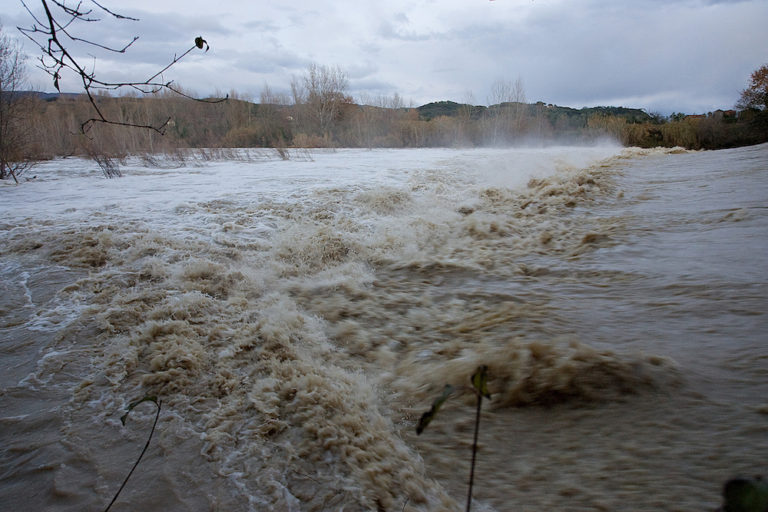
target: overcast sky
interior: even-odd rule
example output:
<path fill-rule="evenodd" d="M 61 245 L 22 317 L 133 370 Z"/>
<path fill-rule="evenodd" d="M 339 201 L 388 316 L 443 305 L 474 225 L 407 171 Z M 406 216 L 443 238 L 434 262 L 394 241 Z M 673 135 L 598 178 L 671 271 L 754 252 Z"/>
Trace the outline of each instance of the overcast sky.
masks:
<path fill-rule="evenodd" d="M 295 0 L 291 1 L 235 0 L 136 0 L 126 1 L 100 0 L 101 4 L 115 11 L 141 19 L 137 22 L 109 20 L 73 27 L 73 31 L 100 43 L 122 46 L 137 34 L 140 38 L 125 54 L 115 56 L 93 51 L 83 59 L 109 80 L 145 79 L 193 44 L 194 37 L 202 35 L 212 47 L 208 53 L 197 52 L 172 68 L 163 78 L 175 81 L 201 95 L 233 90 L 256 99 L 266 83 L 274 90 L 288 92 L 292 77 L 301 77 L 310 63 L 340 67 L 349 77 L 349 94 L 356 98 L 398 94 L 409 104 L 417 105 L 440 100 L 489 104 L 493 82 L 522 80 L 527 102 L 541 101 L 577 108 L 601 105 L 634 107 L 667 114 L 673 112 L 700 113 L 733 106 L 753 70 L 768 62 L 768 0 Z M 6 34 L 16 34 L 15 26 L 31 26 L 32 20 L 18 0 L 5 0 L 0 18 Z M 37 89 L 53 90 L 51 79 L 32 67 L 30 80 Z M 62 91 L 78 91 L 76 80 L 64 77 Z M 40 11 L 39 0 L 26 0 L 32 11 Z M 34 47 L 25 43 L 25 49 L 34 57 Z"/>

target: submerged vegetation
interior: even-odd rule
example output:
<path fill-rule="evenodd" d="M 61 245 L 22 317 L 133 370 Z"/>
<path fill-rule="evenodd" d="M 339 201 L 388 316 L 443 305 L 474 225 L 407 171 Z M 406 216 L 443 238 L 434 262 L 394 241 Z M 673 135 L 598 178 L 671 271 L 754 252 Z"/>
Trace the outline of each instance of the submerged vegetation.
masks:
<path fill-rule="evenodd" d="M 145 396 L 132 402 L 128 405 L 125 414 L 119 418 L 124 427 L 128 416 L 134 408 L 144 402 L 151 402 L 155 404 L 156 412 L 154 421 L 146 442 L 139 456 L 119 488 L 110 502 L 103 512 L 108 512 L 116 501 L 122 491 L 125 487 L 147 450 L 151 442 L 152 437 L 155 431 L 161 410 L 162 406 L 162 401 L 158 401 L 157 397 L 144 395 Z"/>
<path fill-rule="evenodd" d="M 465 512 L 470 512 L 471 508 L 475 469 L 478 447 L 478 442 L 480 418 L 483 398 L 491 399 L 491 396 L 488 390 L 488 367 L 485 365 L 480 365 L 470 379 L 472 384 L 471 390 L 476 395 L 477 401 L 472 449 L 472 456 L 470 470 L 468 493 Z M 429 423 L 433 420 L 441 406 L 454 392 L 454 388 L 450 385 L 446 385 L 442 394 L 433 403 L 429 411 L 425 412 L 421 417 L 418 423 L 416 431 L 420 435 Z"/>

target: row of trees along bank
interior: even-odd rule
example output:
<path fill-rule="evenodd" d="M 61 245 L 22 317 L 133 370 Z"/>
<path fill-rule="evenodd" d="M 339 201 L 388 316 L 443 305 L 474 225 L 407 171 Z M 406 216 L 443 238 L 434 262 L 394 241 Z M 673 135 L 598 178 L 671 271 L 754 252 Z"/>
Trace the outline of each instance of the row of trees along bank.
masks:
<path fill-rule="evenodd" d="M 693 149 L 714 149 L 768 142 L 768 111 L 764 94 L 751 94 L 768 89 L 760 73 L 768 70 L 765 65 L 753 74 L 753 84 L 743 92 L 739 110 L 719 111 L 697 116 L 676 114 L 668 118 L 636 109 L 620 107 L 571 108 L 542 103 L 525 103 L 521 82 L 501 82 L 493 86 L 495 103 L 489 107 L 443 101 L 417 107 L 407 106 L 398 95 L 387 97 L 363 97 L 356 100 L 347 94 L 348 84 L 345 73 L 338 68 L 313 65 L 291 83 L 291 94 L 277 94 L 265 85 L 257 102 L 231 92 L 227 101 L 216 103 L 198 102 L 168 91 L 148 96 L 97 96 L 95 101 L 100 111 L 110 120 L 127 124 L 164 126 L 165 133 L 105 123 L 94 124 L 83 134 L 83 122 L 93 116 L 93 105 L 85 95 L 32 93 L 15 90 L 0 90 L 0 120 L 12 119 L 1 128 L 4 170 L 13 163 L 70 155 L 103 155 L 118 157 L 130 154 L 164 152 L 182 148 L 257 147 L 425 147 L 505 145 L 536 143 L 585 143 L 608 137 L 629 146 L 680 146 Z M 19 78 L 19 66 L 12 70 Z"/>
<path fill-rule="evenodd" d="M 105 96 L 98 98 L 100 108 L 113 119 L 136 124 L 159 123 L 170 118 L 165 135 L 153 131 L 106 125 L 95 126 L 85 135 L 79 126 L 89 116 L 91 105 L 85 98 L 74 95 L 30 95 L 25 98 L 25 131 L 27 157 L 40 159 L 64 155 L 87 154 L 93 151 L 113 155 L 201 147 L 412 147 L 510 145 L 537 142 L 587 142 L 609 137 L 629 146 L 680 146 L 692 149 L 715 149 L 760 143 L 768 140 L 768 111 L 755 109 L 719 111 L 699 116 L 676 115 L 666 119 L 640 110 L 618 107 L 600 107 L 577 109 L 544 104 L 504 103 L 488 107 L 446 102 L 432 103 L 415 108 L 403 106 L 399 97 L 380 98 L 377 104 L 360 105 L 345 95 L 329 112 L 321 105 L 275 101 L 250 102 L 231 94 L 228 101 L 216 104 L 201 103 L 167 94 L 149 98 Z"/>

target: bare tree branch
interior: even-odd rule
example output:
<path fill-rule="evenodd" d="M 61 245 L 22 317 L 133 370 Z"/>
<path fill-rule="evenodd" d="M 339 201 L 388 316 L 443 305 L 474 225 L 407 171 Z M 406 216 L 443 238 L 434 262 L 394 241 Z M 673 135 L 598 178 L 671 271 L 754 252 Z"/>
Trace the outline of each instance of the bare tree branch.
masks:
<path fill-rule="evenodd" d="M 24 62 L 24 56 L 18 42 L 5 35 L 0 25 L 0 180 L 11 176 L 18 184 L 20 175 L 34 164 L 30 156 L 30 145 L 28 115 L 31 109 L 31 102 L 29 97 L 20 93 L 26 88 L 26 72 Z"/>
<path fill-rule="evenodd" d="M 94 0 L 92 0 L 93 3 L 103 10 L 116 18 L 121 19 L 125 19 L 135 21 L 140 21 L 136 18 L 134 18 L 118 14 L 114 12 L 113 12 Z"/>
<path fill-rule="evenodd" d="M 91 71 L 73 55 L 69 48 L 72 44 L 83 43 L 106 51 L 123 54 L 139 39 L 136 35 L 130 42 L 119 48 L 111 47 L 77 35 L 71 31 L 81 22 L 88 23 L 101 21 L 94 14 L 94 8 L 83 8 L 83 1 L 79 1 L 74 7 L 67 6 L 65 1 L 55 0 L 41 0 L 44 17 L 35 14 L 24 0 L 20 0 L 34 22 L 31 27 L 16 27 L 41 50 L 39 67 L 52 77 L 54 86 L 60 93 L 60 82 L 63 70 L 69 70 L 79 77 L 84 91 L 96 115 L 81 124 L 81 130 L 84 134 L 96 123 L 101 123 L 152 130 L 164 135 L 170 117 L 160 124 L 141 124 L 117 121 L 106 116 L 99 107 L 93 93 L 94 90 L 111 90 L 132 89 L 144 95 L 157 93 L 163 90 L 168 90 L 183 97 L 197 101 L 211 103 L 225 102 L 227 98 L 216 100 L 194 98 L 173 85 L 173 81 L 163 82 L 161 76 L 195 49 L 209 50 L 208 43 L 200 36 L 196 37 L 192 46 L 179 55 L 174 57 L 167 65 L 144 81 L 112 82 L 97 77 L 94 64 Z M 138 21 L 138 19 L 114 12 L 95 0 L 89 0 L 97 9 L 119 20 Z"/>

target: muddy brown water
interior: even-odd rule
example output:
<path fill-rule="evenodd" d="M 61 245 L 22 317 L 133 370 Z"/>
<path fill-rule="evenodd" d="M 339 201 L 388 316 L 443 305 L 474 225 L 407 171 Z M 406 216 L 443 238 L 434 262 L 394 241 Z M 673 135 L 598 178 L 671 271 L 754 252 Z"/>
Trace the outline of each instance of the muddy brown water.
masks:
<path fill-rule="evenodd" d="M 0 230 L 0 440 L 0 500 L 8 510 L 103 510 L 141 450 L 155 415 L 151 403 L 136 407 L 123 427 L 119 419 L 129 402 L 148 393 L 162 399 L 161 417 L 150 448 L 113 510 L 463 510 L 474 422 L 474 399 L 465 391 L 452 398 L 421 437 L 414 424 L 447 382 L 464 390 L 477 365 L 488 364 L 492 397 L 482 413 L 474 510 L 710 510 L 719 506 L 721 484 L 730 476 L 768 473 L 768 152 L 766 145 L 714 152 L 564 148 L 537 151 L 509 150 L 320 153 L 311 161 L 231 161 L 190 169 L 129 167 L 121 181 L 98 180 L 82 169 L 88 162 L 70 159 L 41 168 L 39 182 L 0 189 L 7 214 Z M 538 170 L 507 177 L 515 160 Z"/>

